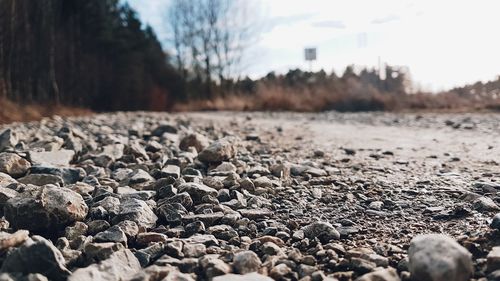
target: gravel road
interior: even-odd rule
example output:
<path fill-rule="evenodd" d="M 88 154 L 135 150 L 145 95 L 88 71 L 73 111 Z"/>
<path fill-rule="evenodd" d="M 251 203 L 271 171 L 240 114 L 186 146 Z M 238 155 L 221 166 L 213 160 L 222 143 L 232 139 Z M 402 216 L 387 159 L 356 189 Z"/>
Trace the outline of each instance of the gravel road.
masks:
<path fill-rule="evenodd" d="M 230 112 L 177 114 L 139 112 L 106 114 L 74 118 L 53 118 L 31 123 L 15 123 L 0 127 L 0 226 L 0 280 L 255 280 L 386 280 L 500 280 L 500 202 L 500 115 L 491 114 L 375 113 L 238 113 Z"/>

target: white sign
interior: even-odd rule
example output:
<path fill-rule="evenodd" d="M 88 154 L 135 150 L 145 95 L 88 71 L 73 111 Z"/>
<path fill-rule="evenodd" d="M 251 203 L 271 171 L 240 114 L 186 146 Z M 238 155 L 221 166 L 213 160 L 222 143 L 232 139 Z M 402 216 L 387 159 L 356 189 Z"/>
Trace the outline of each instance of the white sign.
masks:
<path fill-rule="evenodd" d="M 305 48 L 305 60 L 310 61 L 316 60 L 317 56 L 316 55 L 316 48 Z"/>

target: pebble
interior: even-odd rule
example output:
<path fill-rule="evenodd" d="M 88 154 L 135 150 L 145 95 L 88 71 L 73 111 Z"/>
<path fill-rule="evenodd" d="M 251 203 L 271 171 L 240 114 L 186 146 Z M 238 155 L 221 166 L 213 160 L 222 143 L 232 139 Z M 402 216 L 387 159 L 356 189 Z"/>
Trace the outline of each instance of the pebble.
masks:
<path fill-rule="evenodd" d="M 418 280 L 441 281 L 449 280 L 464 281 L 469 280 L 473 271 L 473 267 L 471 255 L 468 250 L 463 247 L 450 237 L 438 234 L 427 234 L 418 236 L 412 239 L 408 252 L 409 258 L 409 268 L 412 278 Z"/>

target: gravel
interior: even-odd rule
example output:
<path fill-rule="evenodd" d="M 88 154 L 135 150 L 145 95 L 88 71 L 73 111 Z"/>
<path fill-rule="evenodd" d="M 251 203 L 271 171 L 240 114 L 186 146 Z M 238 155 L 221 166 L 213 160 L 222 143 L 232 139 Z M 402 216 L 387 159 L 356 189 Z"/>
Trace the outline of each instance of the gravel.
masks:
<path fill-rule="evenodd" d="M 75 118 L 48 118 L 38 122 L 9 124 L 0 128 L 0 216 L 0 280 L 213 280 L 217 281 L 234 280 L 370 281 L 449 280 L 500 280 L 500 187 L 499 156 L 500 116 L 492 114 L 426 114 L 362 113 L 344 114 L 329 112 L 315 114 L 291 113 L 199 113 L 177 114 L 139 112 L 129 113 L 120 112 Z"/>

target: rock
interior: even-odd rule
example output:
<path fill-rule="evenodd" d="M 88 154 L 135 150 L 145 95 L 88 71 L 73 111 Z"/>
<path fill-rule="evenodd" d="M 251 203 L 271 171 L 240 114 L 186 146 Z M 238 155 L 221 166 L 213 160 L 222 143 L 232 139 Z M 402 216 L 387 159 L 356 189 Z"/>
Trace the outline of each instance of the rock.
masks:
<path fill-rule="evenodd" d="M 225 137 L 214 142 L 210 145 L 201 151 L 198 155 L 198 159 L 203 162 L 207 162 L 209 163 L 216 162 L 220 162 L 229 160 L 236 155 L 236 147 L 234 143 L 235 139 L 231 137 Z"/>
<path fill-rule="evenodd" d="M 179 178 L 180 174 L 180 167 L 175 165 L 167 165 L 161 170 L 167 177 L 170 176 L 174 178 Z"/>
<path fill-rule="evenodd" d="M 156 127 L 151 133 L 151 135 L 155 136 L 160 137 L 165 133 L 177 134 L 177 128 L 172 124 L 165 123 Z"/>
<path fill-rule="evenodd" d="M 156 210 L 156 213 L 159 218 L 164 221 L 168 223 L 176 222 L 180 222 L 182 218 L 182 216 L 187 214 L 188 213 L 186 209 L 179 203 L 163 203 L 165 204 L 161 204 Z"/>
<path fill-rule="evenodd" d="M 119 211 L 117 215 L 113 219 L 113 223 L 116 224 L 124 220 L 128 220 L 133 221 L 140 227 L 150 228 L 155 226 L 157 219 L 158 219 L 149 206 L 144 201 L 132 198 L 125 201 L 121 203 Z"/>
<path fill-rule="evenodd" d="M 13 177 L 19 177 L 25 175 L 31 166 L 30 162 L 29 162 L 15 153 L 0 153 L 0 171 L 9 175 Z"/>
<path fill-rule="evenodd" d="M 475 209 L 479 211 L 487 211 L 485 212 L 492 211 L 496 211 L 500 210 L 500 208 L 492 199 L 487 197 L 482 196 L 478 198 L 473 202 L 473 204 Z"/>
<path fill-rule="evenodd" d="M 3 151 L 7 148 L 12 148 L 18 143 L 18 139 L 17 135 L 14 131 L 10 129 L 7 129 L 0 133 L 0 152 Z"/>
<path fill-rule="evenodd" d="M 26 184 L 38 185 L 36 186 L 51 185 L 61 186 L 65 185 L 63 180 L 60 176 L 48 174 L 29 174 L 17 180 L 21 183 Z"/>
<path fill-rule="evenodd" d="M 88 208 L 83 199 L 78 193 L 66 188 L 48 185 L 40 188 L 33 196 L 25 194 L 9 199 L 4 206 L 5 217 L 11 224 L 14 229 L 27 229 L 36 233 L 50 233 L 62 229 L 73 222 L 83 220 L 87 214 Z"/>
<path fill-rule="evenodd" d="M 473 266 L 470 253 L 464 248 L 451 238 L 443 235 L 435 234 L 430 234 L 426 235 L 420 235 L 412 239 L 408 252 L 409 258 L 409 269 L 411 273 L 412 279 L 420 280 L 439 281 L 451 280 L 462 281 L 470 280 L 473 270 Z"/>
<path fill-rule="evenodd" d="M 396 270 L 392 268 L 388 268 L 386 269 L 382 269 L 376 270 L 373 272 L 365 274 L 356 280 L 357 281 L 398 281 L 402 280 L 400 279 Z"/>
<path fill-rule="evenodd" d="M 274 279 L 276 280 L 280 280 L 291 273 L 292 273 L 292 269 L 284 263 L 281 263 L 272 268 L 269 275 Z"/>
<path fill-rule="evenodd" d="M 88 230 L 88 226 L 85 223 L 81 222 L 77 222 L 72 226 L 70 226 L 66 227 L 65 232 L 65 237 L 69 239 L 67 240 L 73 240 L 77 238 L 79 236 L 85 236 Z"/>
<path fill-rule="evenodd" d="M 192 258 L 198 258 L 206 254 L 206 247 L 204 244 L 198 243 L 194 244 L 188 243 L 184 245 L 183 249 L 183 253 L 185 257 Z"/>
<path fill-rule="evenodd" d="M 263 254 L 271 256 L 279 256 L 284 255 L 284 253 L 282 249 L 279 246 L 272 242 L 266 242 L 261 246 L 261 250 Z"/>
<path fill-rule="evenodd" d="M 102 232 L 96 234 L 94 238 L 95 243 L 96 242 L 108 242 L 121 243 L 125 245 L 126 247 L 127 243 L 127 238 L 124 232 L 119 226 L 115 225 Z"/>
<path fill-rule="evenodd" d="M 0 252 L 3 252 L 8 249 L 12 247 L 15 247 L 23 243 L 27 240 L 29 236 L 29 232 L 25 230 L 19 230 L 11 234 L 4 232 L 0 232 Z"/>
<path fill-rule="evenodd" d="M 199 152 L 200 152 L 209 146 L 209 140 L 204 136 L 200 134 L 196 133 L 192 133 L 187 135 L 182 138 L 179 144 L 179 148 L 184 151 L 188 151 L 189 147 L 195 147 L 198 153 Z"/>
<path fill-rule="evenodd" d="M 20 194 L 16 191 L 12 189 L 3 187 L 0 187 L 0 215 L 3 215 L 4 206 L 8 200 L 15 197 L 19 195 Z"/>
<path fill-rule="evenodd" d="M 267 218 L 271 216 L 272 216 L 273 213 L 268 209 L 238 209 L 238 211 L 242 216 L 252 220 Z"/>
<path fill-rule="evenodd" d="M 195 183 L 183 183 L 185 184 L 181 184 L 178 188 L 179 192 L 187 192 L 190 196 L 194 202 L 195 204 L 200 203 L 202 202 L 202 198 L 207 195 L 211 196 L 216 197 L 218 193 L 217 190 L 214 189 L 203 184 Z"/>
<path fill-rule="evenodd" d="M 81 168 L 69 168 L 38 166 L 34 166 L 30 168 L 30 174 L 48 174 L 58 176 L 62 179 L 64 184 L 66 185 L 70 184 L 74 184 L 81 180 L 86 176 L 86 171 Z"/>
<path fill-rule="evenodd" d="M 262 263 L 257 254 L 252 251 L 243 251 L 235 254 L 233 260 L 233 267 L 235 272 L 241 274 L 246 274 L 251 272 L 255 272 L 259 270 L 262 264 Z"/>
<path fill-rule="evenodd" d="M 69 150 L 61 149 L 63 150 L 49 151 L 38 152 L 36 151 L 30 151 L 28 155 L 30 160 L 33 165 L 50 166 L 60 167 L 69 166 L 69 164 L 73 158 L 75 154 L 74 150 Z"/>
<path fill-rule="evenodd" d="M 306 238 L 312 239 L 317 238 L 321 241 L 325 243 L 329 242 L 331 240 L 338 240 L 340 237 L 340 233 L 330 224 L 326 222 L 315 222 L 303 228 L 303 231 Z"/>
<path fill-rule="evenodd" d="M 500 230 L 500 213 L 497 213 L 493 218 L 491 224 L 490 222 L 490 227 L 494 229 Z"/>
<path fill-rule="evenodd" d="M 495 246 L 497 247 L 493 247 L 491 251 L 488 254 L 486 258 L 487 260 L 487 272 L 492 272 L 500 269 L 500 246 Z"/>
<path fill-rule="evenodd" d="M 9 184 L 16 183 L 17 181 L 7 174 L 0 172 L 0 188 L 3 188 L 9 185 Z"/>
<path fill-rule="evenodd" d="M 254 273 L 250 273 L 243 275 L 233 274 L 229 274 L 218 276 L 213 279 L 213 281 L 272 281 L 274 280 L 269 277 L 253 272 Z"/>
<path fill-rule="evenodd" d="M 138 169 L 132 174 L 129 180 L 129 183 L 132 184 L 137 184 L 154 181 L 154 179 L 150 174 L 145 171 L 141 169 Z"/>
<path fill-rule="evenodd" d="M 141 269 L 139 262 L 132 252 L 128 249 L 124 249 L 113 253 L 110 257 L 102 261 L 97 264 L 93 264 L 87 267 L 78 269 L 66 280 L 70 281 L 82 281 L 91 280 L 114 281 L 128 280 L 132 276 Z"/>
<path fill-rule="evenodd" d="M 40 273 L 45 275 L 51 280 L 65 280 L 71 273 L 65 266 L 65 261 L 63 256 L 59 250 L 49 241 L 39 236 L 32 236 L 33 240 L 29 240 L 20 247 L 14 250 L 8 254 L 3 263 L 1 268 L 1 272 L 19 272 L 24 274 L 35 273 Z"/>

